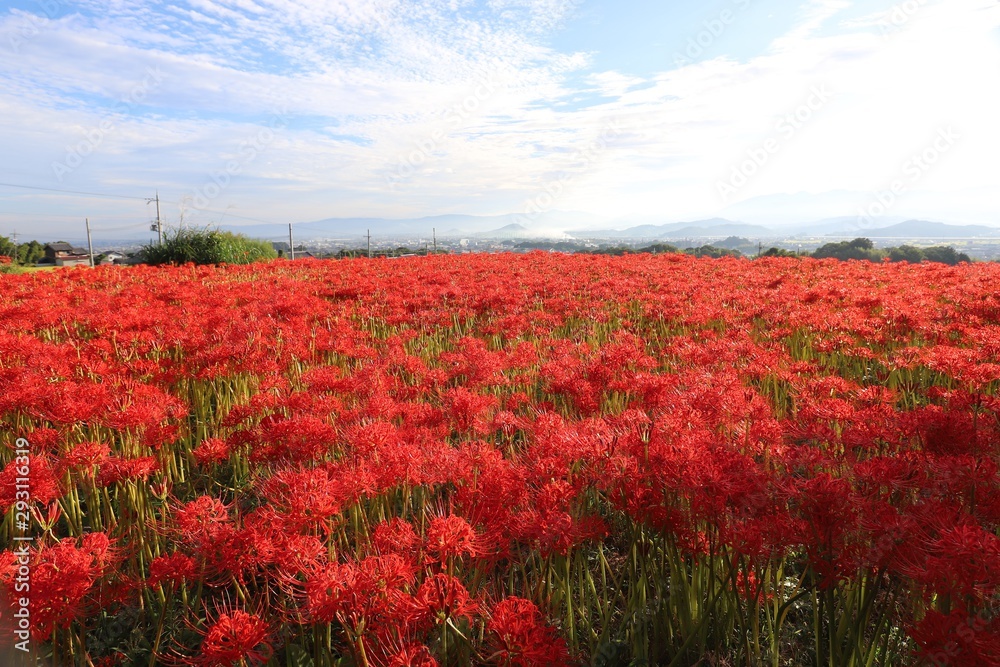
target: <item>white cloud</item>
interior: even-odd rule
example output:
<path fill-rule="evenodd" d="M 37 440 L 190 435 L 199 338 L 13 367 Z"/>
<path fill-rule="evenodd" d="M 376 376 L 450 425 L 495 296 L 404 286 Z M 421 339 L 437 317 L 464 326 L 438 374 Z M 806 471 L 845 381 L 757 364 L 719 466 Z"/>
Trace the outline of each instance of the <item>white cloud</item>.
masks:
<path fill-rule="evenodd" d="M 1000 69 L 1000 7 L 986 0 L 930 1 L 886 35 L 883 14 L 842 22 L 843 0 L 804 2 L 800 21 L 756 57 L 740 60 L 723 57 L 650 76 L 593 70 L 586 54 L 555 52 L 544 38 L 574 10 L 568 0 L 493 0 L 485 7 L 452 0 L 422 3 L 376 0 L 311 3 L 288 0 L 202 0 L 157 11 L 145 3 L 93 3 L 92 9 L 47 22 L 0 65 L 0 135 L 11 149 L 0 160 L 0 180 L 104 191 L 116 188 L 142 195 L 156 187 L 174 202 L 202 186 L 276 110 L 287 109 L 289 123 L 214 202 L 214 207 L 274 220 L 305 220 L 338 215 L 419 215 L 445 212 L 496 213 L 519 211 L 554 179 L 566 178 L 555 208 L 618 214 L 710 215 L 737 201 L 785 192 L 872 192 L 888 186 L 909 156 L 926 145 L 941 126 L 954 126 L 963 138 L 921 180 L 909 203 L 981 217 L 997 213 L 981 195 L 960 201 L 956 193 L 989 188 L 1000 143 L 996 120 L 1000 97 L 984 73 Z M 108 107 L 129 94 L 150 68 L 163 72 L 163 81 L 109 131 L 98 150 L 60 184 L 51 166 L 106 117 Z M 781 140 L 779 149 L 728 202 L 721 201 L 716 184 L 769 139 Z M 825 86 L 834 94 L 789 136 L 778 123 L 808 102 L 813 86 Z M 591 160 L 579 155 L 613 118 L 624 128 Z M 0 42 L 27 19 L 13 11 L 0 20 Z M 735 35 L 742 29 L 739 20 L 727 29 Z"/>

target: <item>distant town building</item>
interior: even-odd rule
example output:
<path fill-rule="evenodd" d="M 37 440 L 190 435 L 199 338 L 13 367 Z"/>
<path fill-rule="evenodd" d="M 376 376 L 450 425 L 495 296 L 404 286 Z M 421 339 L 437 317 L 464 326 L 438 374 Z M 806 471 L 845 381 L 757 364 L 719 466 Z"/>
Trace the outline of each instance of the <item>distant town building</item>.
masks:
<path fill-rule="evenodd" d="M 291 258 L 290 245 L 286 242 L 271 242 L 272 248 L 278 253 L 280 257 Z M 294 250 L 294 260 L 316 258 L 313 254 L 303 249 L 301 245 Z"/>
<path fill-rule="evenodd" d="M 67 266 L 90 265 L 90 257 L 86 249 L 72 246 L 69 243 L 61 242 L 46 244 L 44 248 L 46 260 L 58 266 Z"/>

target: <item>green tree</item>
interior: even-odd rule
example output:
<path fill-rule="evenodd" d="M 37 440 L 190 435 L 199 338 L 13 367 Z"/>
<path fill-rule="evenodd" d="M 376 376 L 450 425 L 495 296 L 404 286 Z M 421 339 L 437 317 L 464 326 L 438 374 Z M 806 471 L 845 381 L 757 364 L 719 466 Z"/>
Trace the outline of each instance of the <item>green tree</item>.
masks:
<path fill-rule="evenodd" d="M 639 249 L 639 252 L 660 254 L 665 253 L 675 253 L 680 252 L 679 248 L 671 244 L 663 243 L 656 243 Z"/>
<path fill-rule="evenodd" d="M 17 261 L 23 265 L 33 265 L 39 262 L 45 255 L 44 246 L 35 239 L 27 243 L 21 244 L 17 247 Z"/>
<path fill-rule="evenodd" d="M 798 253 L 785 249 L 776 247 L 772 247 L 763 253 L 762 257 L 799 257 Z"/>
<path fill-rule="evenodd" d="M 971 260 L 967 254 L 957 252 L 953 247 L 947 246 L 935 246 L 924 249 L 924 254 L 927 261 L 936 262 L 952 265 L 956 265 L 962 262 L 970 262 Z"/>
<path fill-rule="evenodd" d="M 925 254 L 921 249 L 914 246 L 905 245 L 888 249 L 888 255 L 891 261 L 896 262 L 921 263 L 925 258 Z"/>
<path fill-rule="evenodd" d="M 712 245 L 704 245 L 697 248 L 687 248 L 682 252 L 697 257 L 708 257 L 712 258 L 731 257 L 741 257 L 742 253 L 738 250 L 733 250 L 716 247 Z"/>
<path fill-rule="evenodd" d="M 819 248 L 813 253 L 813 257 L 819 259 L 831 258 L 841 260 L 858 260 L 875 262 L 880 261 L 884 255 L 881 251 L 875 248 L 873 242 L 866 238 L 857 238 L 850 241 L 844 241 L 825 244 Z"/>
<path fill-rule="evenodd" d="M 16 253 L 14 244 L 11 239 L 5 236 L 0 236 L 0 256 L 5 256 L 14 259 Z"/>

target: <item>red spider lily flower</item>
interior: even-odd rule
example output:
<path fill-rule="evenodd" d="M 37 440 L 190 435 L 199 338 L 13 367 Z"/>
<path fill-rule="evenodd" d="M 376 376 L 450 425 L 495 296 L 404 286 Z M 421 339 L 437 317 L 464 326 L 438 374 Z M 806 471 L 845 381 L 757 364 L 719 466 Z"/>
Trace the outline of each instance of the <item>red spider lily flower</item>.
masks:
<path fill-rule="evenodd" d="M 195 628 L 202 639 L 197 653 L 191 656 L 178 655 L 177 661 L 183 664 L 201 667 L 235 667 L 245 665 L 263 665 L 269 661 L 274 652 L 272 630 L 269 624 L 260 614 L 222 606 L 213 613 L 206 611 L 206 622 L 201 628 Z"/>
<path fill-rule="evenodd" d="M 951 667 L 978 666 L 1000 667 L 1000 623 L 984 614 L 971 616 L 959 610 L 946 614 L 930 609 L 909 633 L 917 645 L 919 657 L 928 664 Z"/>
<path fill-rule="evenodd" d="M 201 545 L 214 542 L 222 530 L 229 527 L 229 521 L 228 506 L 220 500 L 211 496 L 203 495 L 187 503 L 177 506 L 172 513 L 172 521 L 168 528 L 179 538 L 190 544 Z"/>
<path fill-rule="evenodd" d="M 303 463 L 319 459 L 335 445 L 337 440 L 336 430 L 325 420 L 311 415 L 284 419 L 273 417 L 261 421 L 259 439 L 247 454 L 252 462 L 282 462 Z"/>
<path fill-rule="evenodd" d="M 110 486 L 126 480 L 144 480 L 160 469 L 159 461 L 153 456 L 133 458 L 122 458 L 111 456 L 101 466 L 98 481 L 99 486 Z"/>
<path fill-rule="evenodd" d="M 477 544 L 479 536 L 469 523 L 462 517 L 454 515 L 443 517 L 436 517 L 430 521 L 427 530 L 427 552 L 443 565 L 451 558 L 460 558 L 464 555 L 473 557 L 481 552 Z"/>
<path fill-rule="evenodd" d="M 388 667 L 438 667 L 438 663 L 431 654 L 427 646 L 420 644 L 409 644 L 390 657 L 387 664 Z"/>
<path fill-rule="evenodd" d="M 412 566 L 397 556 L 368 557 L 361 561 L 342 564 L 331 563 L 319 566 L 307 573 L 303 587 L 304 610 L 310 623 L 329 623 L 336 619 L 354 629 L 378 626 L 378 621 L 394 614 L 404 599 L 403 591 L 412 581 L 414 571 Z"/>
<path fill-rule="evenodd" d="M 44 516 L 36 504 L 30 508 L 30 514 L 44 531 L 51 531 L 55 526 L 62 513 L 62 509 L 58 501 L 50 502 L 46 513 Z"/>
<path fill-rule="evenodd" d="M 380 523 L 373 532 L 372 541 L 377 552 L 382 555 L 395 554 L 405 557 L 414 557 L 419 546 L 419 538 L 411 524 L 398 516 L 390 520 Z"/>
<path fill-rule="evenodd" d="M 238 610 L 227 613 L 222 613 L 214 623 L 208 627 L 196 663 L 207 667 L 224 666 L 245 663 L 265 663 L 273 651 L 268 639 L 269 633 L 266 621 L 254 615 Z"/>
<path fill-rule="evenodd" d="M 29 608 L 32 621 L 31 628 L 32 636 L 41 641 L 47 640 L 56 627 L 64 628 L 94 610 L 97 599 L 92 597 L 97 582 L 117 565 L 118 558 L 110 540 L 102 532 L 85 535 L 77 546 L 77 540 L 67 538 L 54 545 L 41 548 L 30 554 L 30 587 Z M 12 600 L 17 598 L 12 568 L 16 566 L 12 561 L 7 564 L 6 573 L 0 572 L 0 579 L 8 588 Z"/>
<path fill-rule="evenodd" d="M 470 432 L 481 435 L 487 433 L 490 429 L 490 418 L 488 413 L 498 405 L 498 400 L 495 396 L 478 394 L 464 387 L 457 387 L 447 391 L 444 396 L 444 400 L 448 415 L 452 420 L 456 431 L 462 433 Z"/>
<path fill-rule="evenodd" d="M 546 624 L 539 610 L 530 600 L 509 596 L 493 607 L 486 627 L 491 654 L 486 662 L 507 667 L 552 667 L 571 664 L 568 647 L 553 627 Z"/>
<path fill-rule="evenodd" d="M 608 533 L 607 524 L 599 517 L 584 517 L 576 520 L 568 512 L 527 510 L 517 517 L 517 532 L 518 538 L 530 544 L 546 557 L 554 554 L 565 555 L 576 546 L 588 540 L 602 540 Z"/>
<path fill-rule="evenodd" d="M 18 480 L 28 480 L 30 500 L 46 505 L 62 496 L 60 483 L 54 471 L 46 458 L 30 455 L 26 457 L 17 457 L 11 460 L 0 473 L 0 508 L 6 510 L 23 497 L 18 491 L 24 490 L 24 482 Z"/>
<path fill-rule="evenodd" d="M 909 575 L 928 586 L 930 590 L 940 595 L 958 595 L 989 599 L 1000 586 L 1000 538 L 979 526 L 966 523 L 946 528 L 934 539 L 922 541 L 921 547 L 926 554 L 916 566 L 906 569 Z"/>
<path fill-rule="evenodd" d="M 273 511 L 280 516 L 284 525 L 297 532 L 312 529 L 318 527 L 325 531 L 329 520 L 340 512 L 343 507 L 352 497 L 350 479 L 323 468 L 313 468 L 302 470 L 283 469 L 277 472 L 260 484 L 261 496 L 269 502 Z"/>
<path fill-rule="evenodd" d="M 473 617 L 479 610 L 479 606 L 458 579 L 445 573 L 439 573 L 431 577 L 427 578 L 420 586 L 409 604 L 406 620 L 417 628 L 426 628 L 443 623 L 448 619 L 458 620 L 464 618 L 471 621 Z"/>
<path fill-rule="evenodd" d="M 192 452 L 199 465 L 205 466 L 223 463 L 230 457 L 230 451 L 228 443 L 224 440 L 220 438 L 206 438 L 197 445 Z"/>
<path fill-rule="evenodd" d="M 111 453 L 111 449 L 107 444 L 96 442 L 85 442 L 74 446 L 73 449 L 63 456 L 61 460 L 63 467 L 73 469 L 78 468 L 91 469 L 102 464 L 107 460 Z"/>
<path fill-rule="evenodd" d="M 327 547 L 318 537 L 311 535 L 299 535 L 285 529 L 281 529 L 271 536 L 273 550 L 271 554 L 271 563 L 277 570 L 277 578 L 291 574 L 297 574 L 308 571 L 327 555 Z"/>
<path fill-rule="evenodd" d="M 180 552 L 176 552 L 172 554 L 156 558 L 150 562 L 148 582 L 150 586 L 156 586 L 165 583 L 179 584 L 187 580 L 194 580 L 197 576 L 198 567 L 194 559 Z"/>

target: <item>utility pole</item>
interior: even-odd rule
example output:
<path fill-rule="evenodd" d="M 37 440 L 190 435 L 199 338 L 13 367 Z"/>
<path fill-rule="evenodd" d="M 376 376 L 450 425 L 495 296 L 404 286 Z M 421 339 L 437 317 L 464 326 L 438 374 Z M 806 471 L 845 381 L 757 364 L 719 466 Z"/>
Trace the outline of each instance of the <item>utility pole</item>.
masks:
<path fill-rule="evenodd" d="M 11 236 L 13 244 L 13 255 L 12 260 L 14 264 L 18 264 L 18 234 L 15 228 L 13 231 Z"/>
<path fill-rule="evenodd" d="M 437 253 L 436 232 L 436 228 L 432 228 L 432 235 L 433 241 L 434 251 L 435 255 Z"/>
<path fill-rule="evenodd" d="M 371 238 L 370 229 L 368 229 L 367 232 L 367 254 L 368 258 L 371 258 L 371 246 L 370 242 Z"/>
<path fill-rule="evenodd" d="M 293 236 L 292 227 L 292 223 L 289 223 L 289 237 L 290 255 L 290 259 L 293 260 L 295 259 L 294 248 Z"/>
<path fill-rule="evenodd" d="M 93 268 L 94 266 L 94 259 L 92 243 L 90 226 L 89 225 L 89 218 L 85 218 L 86 228 L 87 234 L 88 248 L 90 260 L 90 267 Z"/>
<path fill-rule="evenodd" d="M 163 242 L 162 225 L 160 215 L 160 211 L 158 193 L 157 189 L 155 198 L 146 198 L 147 204 L 156 202 L 156 217 L 155 228 L 158 233 L 158 244 L 162 246 Z"/>

